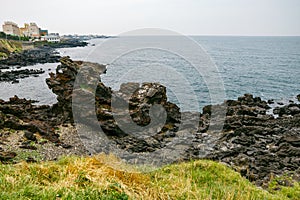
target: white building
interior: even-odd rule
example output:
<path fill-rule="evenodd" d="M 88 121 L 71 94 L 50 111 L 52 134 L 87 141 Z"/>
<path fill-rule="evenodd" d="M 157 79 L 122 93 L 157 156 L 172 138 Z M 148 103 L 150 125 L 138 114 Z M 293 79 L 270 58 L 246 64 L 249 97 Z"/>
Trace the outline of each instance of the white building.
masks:
<path fill-rule="evenodd" d="M 59 34 L 48 34 L 50 35 L 42 36 L 41 35 L 41 39 L 42 41 L 46 41 L 56 43 L 60 42 L 60 38 Z"/>

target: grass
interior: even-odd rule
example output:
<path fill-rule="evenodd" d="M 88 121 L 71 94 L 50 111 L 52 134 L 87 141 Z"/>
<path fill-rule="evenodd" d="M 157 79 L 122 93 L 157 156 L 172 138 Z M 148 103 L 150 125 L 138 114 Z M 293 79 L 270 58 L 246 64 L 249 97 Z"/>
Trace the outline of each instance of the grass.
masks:
<path fill-rule="evenodd" d="M 22 51 L 22 43 L 20 42 L 7 40 L 5 39 L 0 39 L 0 60 L 4 58 L 4 59 L 8 57 L 10 53 L 14 52 L 18 52 Z"/>
<path fill-rule="evenodd" d="M 297 199 L 300 189 L 299 183 L 295 183 L 293 187 L 282 187 L 281 190 L 275 190 L 270 189 L 270 192 L 258 188 L 242 177 L 237 173 L 222 164 L 211 161 L 203 160 L 194 161 L 178 164 L 169 165 L 151 172 L 143 173 L 135 167 L 129 166 L 122 163 L 113 156 L 98 155 L 93 157 L 66 157 L 54 162 L 26 163 L 10 164 L 6 165 L 0 164 L 0 199 L 90 199 L 198 199 L 223 199 L 227 200 L 236 199 L 250 200 L 255 199 Z"/>
<path fill-rule="evenodd" d="M 9 56 L 5 53 L 4 52 L 0 52 L 0 60 L 4 58 L 4 59 L 8 57 Z"/>
<path fill-rule="evenodd" d="M 17 156 L 11 161 L 15 163 L 18 162 L 19 162 L 29 159 L 27 158 L 32 158 L 36 161 L 40 161 L 42 160 L 42 156 L 38 151 L 32 150 L 26 151 L 28 150 L 21 150 L 17 151 Z"/>
<path fill-rule="evenodd" d="M 0 47 L 2 47 L 6 49 L 10 52 L 20 52 L 22 50 L 22 46 L 21 42 L 13 41 L 6 40 L 4 39 L 0 39 Z"/>
<path fill-rule="evenodd" d="M 277 177 L 272 180 L 269 185 L 269 188 L 272 193 L 282 195 L 287 197 L 291 199 L 300 199 L 300 183 L 298 182 L 293 181 L 293 180 L 291 177 L 291 175 L 282 175 L 284 176 Z"/>

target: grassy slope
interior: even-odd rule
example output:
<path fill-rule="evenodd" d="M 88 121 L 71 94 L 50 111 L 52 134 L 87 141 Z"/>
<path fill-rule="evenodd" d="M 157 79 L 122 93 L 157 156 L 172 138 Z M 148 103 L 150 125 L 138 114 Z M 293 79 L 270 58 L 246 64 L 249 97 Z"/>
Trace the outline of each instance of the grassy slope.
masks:
<path fill-rule="evenodd" d="M 0 59 L 5 58 L 6 58 L 10 55 L 8 54 L 14 52 L 18 52 L 22 51 L 22 43 L 17 41 L 11 41 L 3 39 L 0 39 Z"/>
<path fill-rule="evenodd" d="M 228 199 L 276 199 L 280 200 L 289 199 L 297 199 L 300 195 L 300 187 L 297 182 L 293 188 L 286 188 L 276 191 L 272 194 L 255 186 L 235 172 L 222 164 L 210 161 L 202 160 L 167 166 L 149 173 L 141 173 L 132 167 L 124 165 L 112 156 L 99 155 L 99 156 L 89 158 L 67 157 L 61 159 L 55 162 L 45 162 L 34 164 L 23 163 L 4 165 L 0 164 L 0 199 L 109 199 Z M 120 170 L 125 168 L 130 169 L 126 171 Z M 112 164 L 117 167 L 112 168 Z"/>

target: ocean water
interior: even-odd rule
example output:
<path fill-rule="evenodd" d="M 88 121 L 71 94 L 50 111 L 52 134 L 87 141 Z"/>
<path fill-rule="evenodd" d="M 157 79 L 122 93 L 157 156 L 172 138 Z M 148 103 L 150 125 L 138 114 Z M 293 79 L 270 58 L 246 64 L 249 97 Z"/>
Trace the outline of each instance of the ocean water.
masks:
<path fill-rule="evenodd" d="M 167 51 L 157 48 L 150 48 L 152 43 L 159 44 L 167 43 L 176 49 L 183 50 L 193 58 L 198 59 L 194 49 L 188 44 L 178 40 L 176 37 L 157 37 L 147 38 L 131 37 L 130 41 L 144 40 L 149 42 L 147 48 L 140 48 L 121 54 L 115 50 L 132 44 L 118 43 L 118 39 L 108 39 L 115 42 L 110 49 L 108 48 L 103 50 L 103 44 L 111 42 L 106 39 L 94 39 L 90 41 L 90 45 L 86 47 L 58 49 L 61 55 L 69 55 L 72 59 L 93 61 L 108 64 L 107 69 L 107 73 L 101 76 L 101 80 L 107 85 L 116 90 L 119 89 L 120 84 L 126 82 L 159 82 L 168 87 L 167 93 L 170 101 L 179 104 L 182 110 L 200 110 L 205 105 L 217 102 L 213 100 L 214 88 L 208 86 L 208 78 L 212 83 L 215 80 L 210 77 L 217 77 L 217 87 L 222 89 L 222 99 L 217 100 L 234 99 L 246 93 L 250 93 L 263 99 L 274 99 L 278 101 L 286 101 L 293 98 L 300 93 L 300 37 L 246 37 L 192 36 L 190 38 L 194 43 L 201 46 L 205 53 L 211 60 L 217 68 L 211 71 L 205 76 L 206 70 L 202 71 L 197 70 L 191 63 L 193 61 L 185 59 L 184 57 L 171 51 Z M 27 84 L 28 91 L 24 86 L 20 91 L 16 85 L 5 83 L 0 83 L 0 98 L 7 98 L 14 93 L 18 94 L 19 96 L 38 100 L 42 103 L 51 103 L 55 102 L 55 97 L 43 83 L 37 79 L 44 79 L 45 75 L 40 77 L 22 81 L 19 84 Z"/>
<path fill-rule="evenodd" d="M 250 93 L 261 98 L 266 100 L 273 99 L 283 102 L 293 99 L 298 94 L 300 94 L 300 37 L 233 37 L 201 36 L 191 36 L 192 40 L 200 45 L 217 67 L 217 73 L 223 84 L 224 94 L 226 99 L 234 99 L 246 93 Z M 211 103 L 211 91 L 207 86 L 205 78 L 186 60 L 176 54 L 159 49 L 147 48 L 137 48 L 137 50 L 120 55 L 113 55 L 116 57 L 112 62 L 108 62 L 107 73 L 101 76 L 102 82 L 116 90 L 119 89 L 120 84 L 124 82 L 153 82 L 157 81 L 167 86 L 169 101 L 179 104 L 185 110 L 200 110 L 203 106 Z M 97 45 L 108 41 L 98 40 L 93 40 L 89 42 L 96 45 L 83 48 L 73 49 L 64 49 L 62 54 L 69 55 L 75 59 L 81 59 L 105 63 L 105 58 L 117 52 L 106 49 L 100 57 L 97 53 L 102 47 Z M 168 38 L 164 37 L 152 37 L 149 43 L 163 42 Z M 175 36 L 170 42 L 189 50 L 188 46 L 177 41 Z M 188 102 L 188 107 L 184 106 L 185 103 Z M 182 103 L 182 98 L 186 101 Z M 191 50 L 190 54 L 194 54 Z"/>
<path fill-rule="evenodd" d="M 39 77 L 34 77 L 32 76 L 28 78 L 23 79 L 19 79 L 19 83 L 17 84 L 12 84 L 9 82 L 0 82 L 0 99 L 7 100 L 15 95 L 16 95 L 20 98 L 25 98 L 40 101 L 36 104 L 44 105 L 42 104 L 53 104 L 57 102 L 56 99 L 56 95 L 52 93 L 52 92 L 48 87 L 46 83 L 45 79 L 49 77 L 49 73 L 51 72 L 55 73 L 56 66 L 60 63 L 47 63 L 45 64 L 37 64 L 33 66 L 22 67 L 21 69 L 41 69 L 41 68 L 45 70 L 45 73 L 41 74 L 39 74 Z M 17 70 L 17 68 L 13 67 L 12 68 L 13 70 Z"/>

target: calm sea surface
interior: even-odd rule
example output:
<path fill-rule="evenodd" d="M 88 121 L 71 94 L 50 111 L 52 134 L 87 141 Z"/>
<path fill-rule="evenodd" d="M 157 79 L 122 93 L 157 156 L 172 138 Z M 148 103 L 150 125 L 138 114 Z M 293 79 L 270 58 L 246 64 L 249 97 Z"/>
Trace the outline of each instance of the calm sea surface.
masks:
<path fill-rule="evenodd" d="M 225 37 L 191 36 L 195 43 L 199 43 L 218 69 L 212 73 L 217 73 L 219 78 L 223 84 L 225 99 L 235 99 L 245 93 L 251 93 L 264 99 L 274 99 L 280 101 L 285 101 L 294 97 L 300 93 L 300 37 Z M 183 106 L 183 110 L 200 110 L 203 106 L 211 103 L 211 90 L 207 86 L 206 81 L 196 69 L 192 66 L 190 62 L 179 55 L 161 49 L 147 48 L 143 48 L 121 55 L 117 55 L 115 51 L 105 50 L 99 58 L 96 53 L 101 47 L 101 43 L 109 41 L 102 39 L 95 39 L 90 41 L 90 45 L 86 47 L 59 49 L 58 51 L 63 55 L 68 55 L 74 59 L 100 62 L 108 65 L 108 69 L 106 74 L 100 76 L 103 82 L 114 89 L 118 89 L 120 84 L 124 82 L 159 82 L 167 86 L 169 100 L 182 106 L 182 98 L 189 103 L 188 107 Z M 0 98 L 7 99 L 15 94 L 21 97 L 39 100 L 41 104 L 51 104 L 55 102 L 55 97 L 45 84 L 44 79 L 48 77 L 47 73 L 37 78 L 30 78 L 21 80 L 19 84 L 0 83 Z M 153 39 L 158 43 L 167 41 L 184 49 L 192 55 L 194 52 L 189 46 L 176 41 L 176 37 L 166 39 L 166 36 Z M 47 64 L 32 66 L 36 68 L 52 69 L 52 72 L 57 64 Z M 109 56 L 115 57 L 114 61 L 102 59 Z"/>

